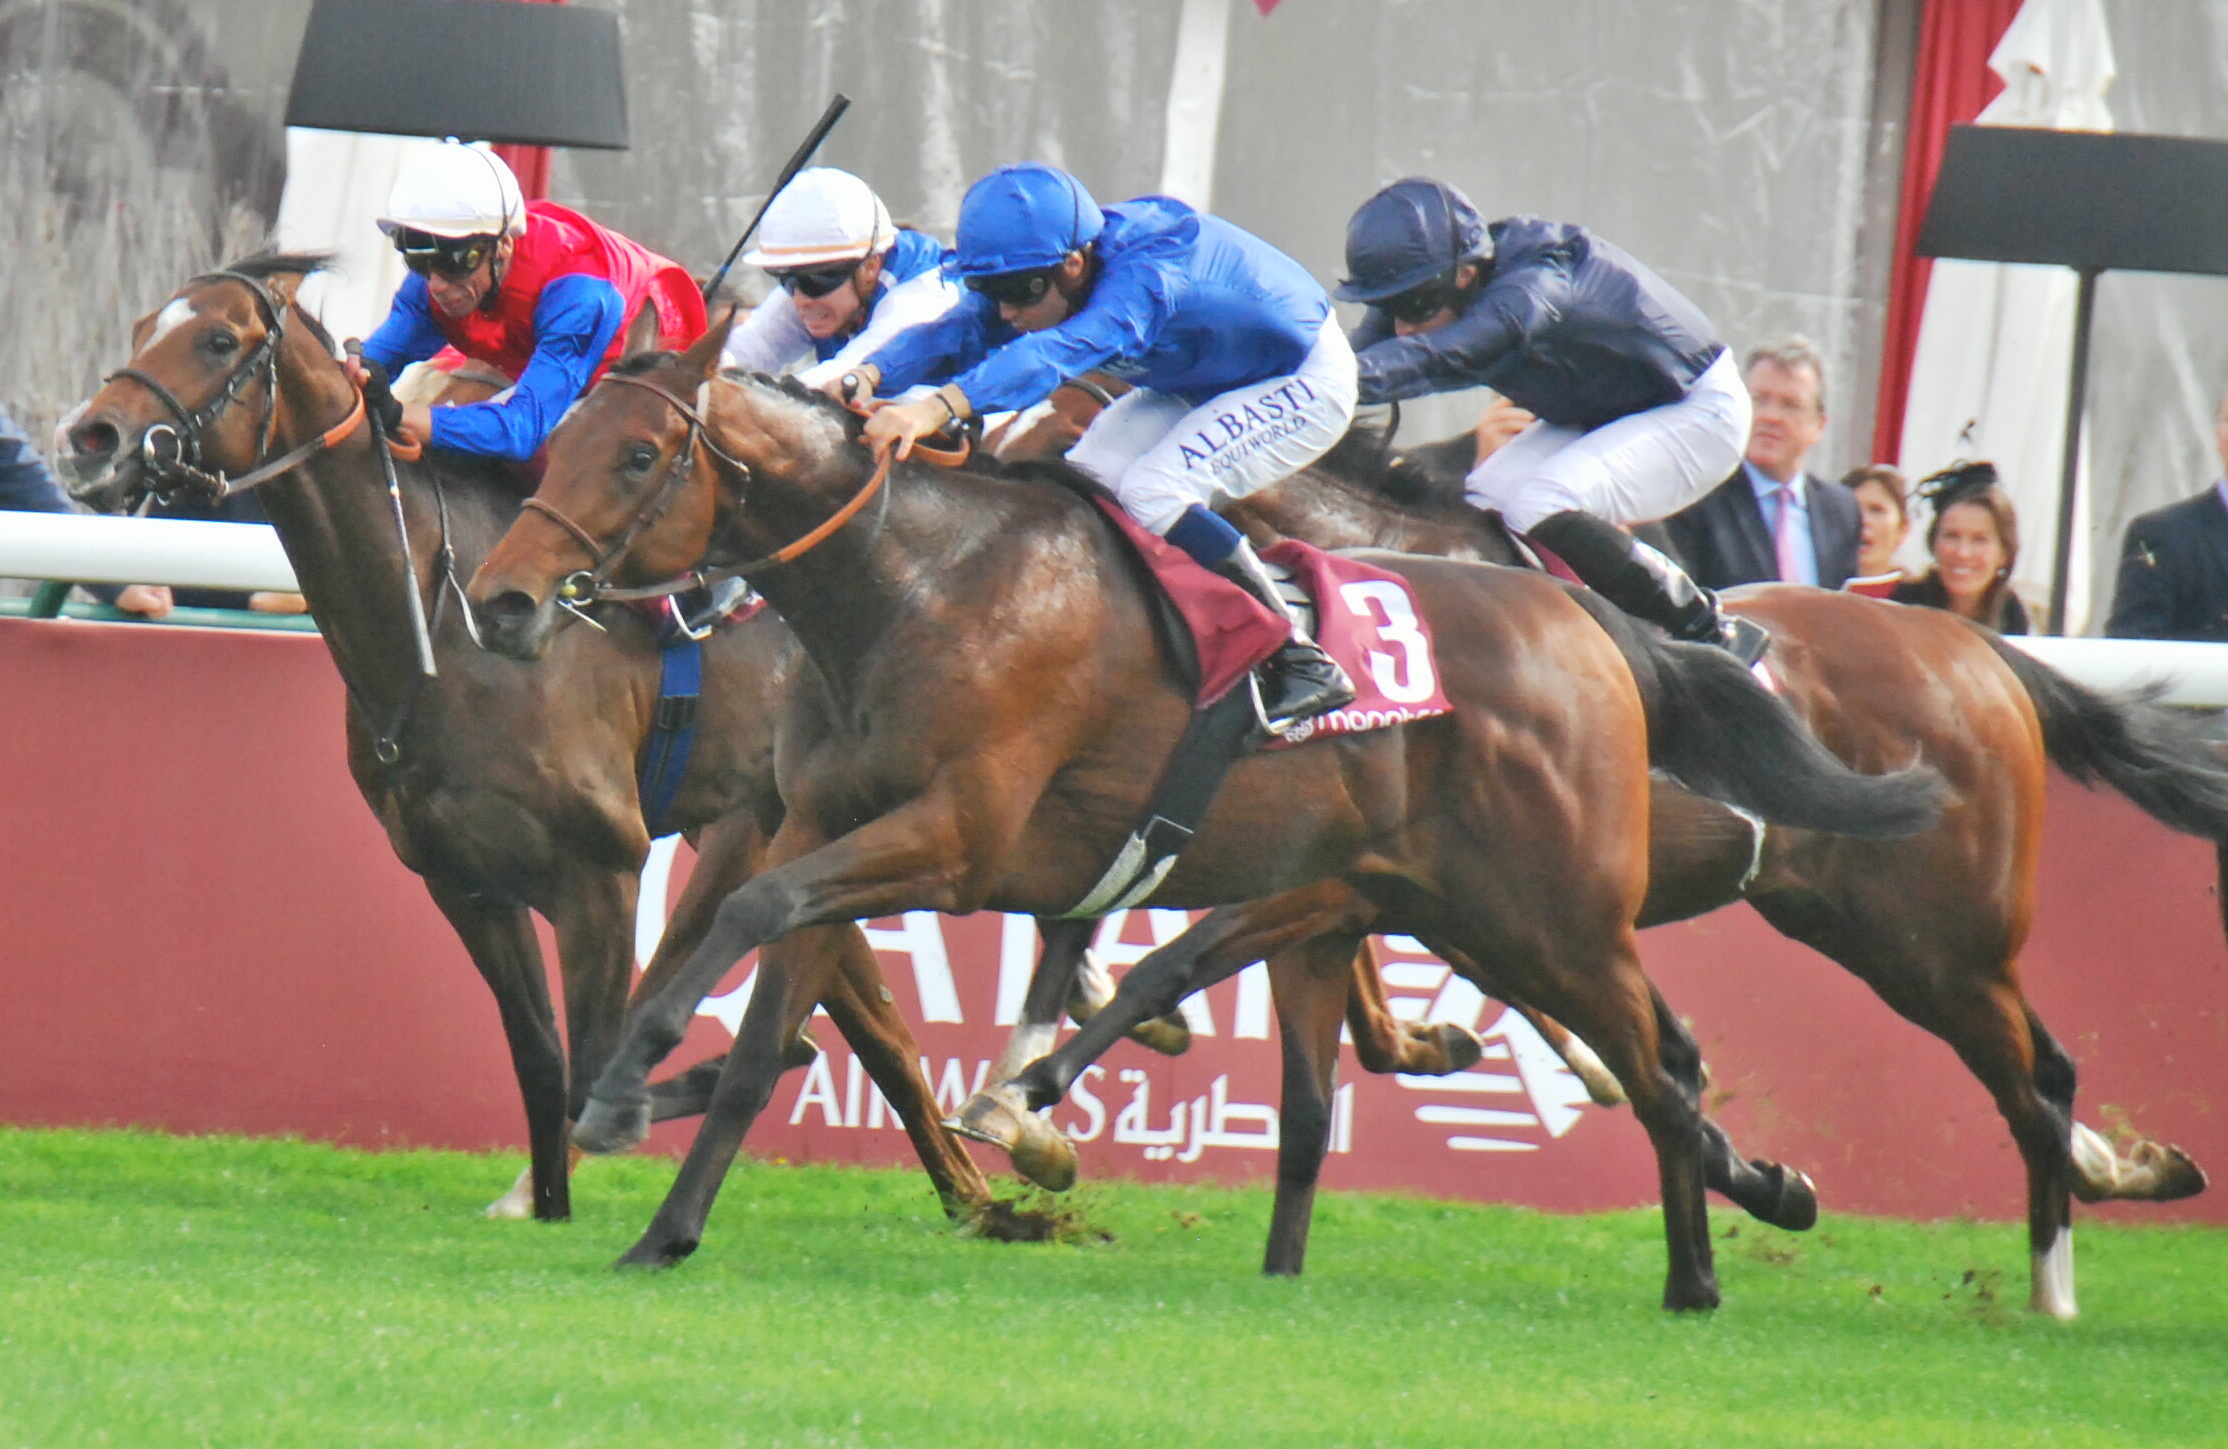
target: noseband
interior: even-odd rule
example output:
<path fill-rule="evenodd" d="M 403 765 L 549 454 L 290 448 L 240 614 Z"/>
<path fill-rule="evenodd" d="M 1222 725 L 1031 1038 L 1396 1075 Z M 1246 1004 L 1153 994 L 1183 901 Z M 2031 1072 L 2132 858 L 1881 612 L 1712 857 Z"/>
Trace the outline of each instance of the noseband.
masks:
<path fill-rule="evenodd" d="M 586 604 L 597 600 L 628 601 L 663 597 L 790 562 L 826 540 L 879 494 L 887 501 L 883 488 L 892 460 L 885 454 L 862 489 L 827 519 L 800 538 L 771 554 L 739 564 L 691 571 L 660 583 L 638 587 L 611 587 L 608 574 L 638 539 L 668 511 L 693 469 L 698 444 L 739 476 L 746 489 L 753 476 L 749 465 L 721 450 L 709 437 L 709 424 L 697 408 L 655 383 L 639 377 L 606 374 L 598 383 L 632 386 L 655 395 L 688 422 L 688 438 L 667 468 L 658 488 L 608 545 L 538 495 L 527 499 L 523 506 L 551 520 L 581 546 L 591 561 L 591 567 L 567 576 L 557 589 L 560 605 L 576 612 Z"/>
<path fill-rule="evenodd" d="M 278 459 L 266 462 L 274 439 L 278 413 L 279 345 L 284 338 L 285 310 L 258 279 L 238 271 L 222 270 L 194 278 L 192 283 L 235 281 L 251 290 L 266 328 L 263 338 L 243 357 L 205 405 L 190 411 L 165 384 L 143 370 L 126 366 L 103 379 L 104 384 L 120 379 L 133 381 L 156 397 L 177 422 L 152 424 L 141 437 L 141 459 L 157 497 L 166 502 L 182 487 L 190 486 L 215 502 L 267 482 L 353 434 L 367 415 L 362 391 L 354 389 L 353 406 L 340 423 Z M 237 478 L 203 468 L 203 433 L 234 404 L 259 373 L 266 385 L 267 411 L 252 471 Z"/>

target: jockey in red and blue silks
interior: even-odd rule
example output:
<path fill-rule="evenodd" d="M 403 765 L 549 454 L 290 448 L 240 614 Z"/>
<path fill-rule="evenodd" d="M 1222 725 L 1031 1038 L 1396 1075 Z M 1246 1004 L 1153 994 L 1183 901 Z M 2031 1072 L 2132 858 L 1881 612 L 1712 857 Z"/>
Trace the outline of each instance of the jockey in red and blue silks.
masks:
<path fill-rule="evenodd" d="M 1733 358 L 1700 310 L 1643 264 L 1582 228 L 1521 215 L 1487 225 L 1458 189 L 1427 178 L 1407 178 L 1385 187 L 1354 213 L 1347 232 L 1348 278 L 1336 295 L 1370 307 L 1355 334 L 1362 401 L 1376 403 L 1477 386 L 1489 386 L 1535 415 L 1536 421 L 1481 461 L 1466 478 L 1467 499 L 1553 551 L 1604 599 L 1684 640 L 1721 644 L 1751 664 L 1769 642 L 1760 625 L 1720 613 L 1716 599 L 1671 560 L 1614 526 L 1662 519 L 1710 491 L 1738 465 L 1749 431 L 1752 405 Z"/>
<path fill-rule="evenodd" d="M 535 456 L 564 412 L 621 352 L 628 323 L 646 307 L 656 315 L 659 347 L 682 348 L 702 334 L 707 322 L 700 294 L 686 269 L 554 202 L 523 202 L 516 178 L 501 158 L 479 147 L 444 145 L 415 158 L 398 179 L 381 225 L 411 268 L 382 326 L 363 344 L 364 355 L 392 374 L 449 346 L 505 372 L 514 385 L 494 400 L 452 407 L 405 406 L 403 429 L 446 450 L 522 461 Z"/>
<path fill-rule="evenodd" d="M 1030 407 L 1068 380 L 1097 369 L 1131 383 L 1134 389 L 1099 414 L 1067 459 L 1106 485 L 1136 521 L 1245 588 L 1292 625 L 1293 636 L 1268 671 L 1274 698 L 1263 701 L 1271 720 L 1289 720 L 1339 707 L 1353 699 L 1352 682 L 1314 642 L 1240 534 L 1211 510 L 1216 501 L 1241 499 L 1311 464 L 1346 432 L 1356 403 L 1355 361 L 1321 286 L 1293 259 L 1227 222 L 1160 195 L 1101 208 L 1075 178 L 1047 165 L 1004 167 L 972 186 L 960 208 L 954 267 L 971 294 L 943 317 L 901 333 L 852 373 L 847 392 L 900 392 L 917 384 L 942 383 L 932 395 L 879 406 L 866 425 L 867 440 L 904 456 L 916 438 L 974 414 Z"/>

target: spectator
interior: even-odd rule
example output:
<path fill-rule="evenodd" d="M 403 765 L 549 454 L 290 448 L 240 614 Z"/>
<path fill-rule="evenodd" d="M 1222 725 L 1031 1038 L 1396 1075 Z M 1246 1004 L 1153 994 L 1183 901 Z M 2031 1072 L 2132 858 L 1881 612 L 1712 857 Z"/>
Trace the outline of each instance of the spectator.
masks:
<path fill-rule="evenodd" d="M 2001 634 L 2025 634 L 2031 631 L 2027 611 L 2009 581 L 2018 553 L 2016 514 L 2008 497 L 1997 485 L 1997 472 L 1991 463 L 1959 464 L 1921 481 L 1917 492 L 1933 503 L 1934 515 L 1926 539 L 1934 564 L 1925 577 L 1896 586 L 1890 597 L 1898 602 L 1948 610 L 1991 627 Z"/>
<path fill-rule="evenodd" d="M 1858 569 L 1859 510 L 1853 495 L 1805 471 L 1806 459 L 1825 429 L 1823 356 L 1807 338 L 1791 336 L 1764 342 L 1749 353 L 1745 377 L 1753 407 L 1753 421 L 1743 464 L 1730 478 L 1699 501 L 1665 520 L 1671 537 L 1696 582 L 1714 590 L 1751 582 L 1786 581 L 1839 589 Z"/>
<path fill-rule="evenodd" d="M 2107 635 L 2115 637 L 2228 641 L 2228 478 L 2216 481 L 2198 495 L 2136 518 L 2126 529 Z M 2228 463 L 2228 396 L 2223 396 L 2216 414 L 2216 449 Z"/>
<path fill-rule="evenodd" d="M 64 491 L 27 435 L 22 432 L 4 407 L 0 405 L 0 511 L 69 513 L 74 511 Z"/>
<path fill-rule="evenodd" d="M 1905 581 L 1902 571 L 1894 557 L 1910 530 L 1906 480 L 1897 469 L 1876 463 L 1852 470 L 1840 480 L 1856 498 L 1861 522 L 1856 574 L 1844 583 L 1844 588 L 1876 597 L 1887 597 L 1894 586 Z"/>

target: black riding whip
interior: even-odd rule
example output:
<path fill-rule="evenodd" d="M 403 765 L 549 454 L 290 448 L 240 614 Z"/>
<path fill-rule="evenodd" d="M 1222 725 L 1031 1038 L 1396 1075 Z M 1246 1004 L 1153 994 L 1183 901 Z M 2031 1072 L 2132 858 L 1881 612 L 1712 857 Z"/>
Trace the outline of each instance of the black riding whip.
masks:
<path fill-rule="evenodd" d="M 850 99 L 838 91 L 803 142 L 787 163 L 759 209 L 721 265 L 703 288 L 704 300 L 709 303 L 763 219 L 772 202 L 805 166 L 850 105 Z"/>

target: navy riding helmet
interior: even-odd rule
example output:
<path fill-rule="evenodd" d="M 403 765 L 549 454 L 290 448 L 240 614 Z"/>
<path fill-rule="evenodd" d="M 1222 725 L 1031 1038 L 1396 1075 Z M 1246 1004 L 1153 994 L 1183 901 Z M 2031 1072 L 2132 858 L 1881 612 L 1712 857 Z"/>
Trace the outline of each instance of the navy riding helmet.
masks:
<path fill-rule="evenodd" d="M 1491 262 L 1494 242 L 1476 209 L 1458 188 L 1429 178 L 1411 177 L 1389 184 L 1361 205 L 1348 223 L 1346 243 L 1347 278 L 1336 287 L 1335 295 L 1346 302 L 1379 303 L 1444 276 L 1462 261 Z"/>

